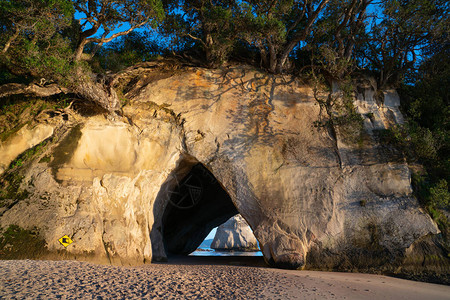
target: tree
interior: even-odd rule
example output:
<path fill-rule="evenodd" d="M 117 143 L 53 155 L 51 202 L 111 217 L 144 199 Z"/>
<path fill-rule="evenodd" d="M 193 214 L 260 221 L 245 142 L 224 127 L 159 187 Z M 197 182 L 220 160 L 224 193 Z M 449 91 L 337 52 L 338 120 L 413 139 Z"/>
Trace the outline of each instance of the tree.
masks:
<path fill-rule="evenodd" d="M 197 44 L 204 51 L 206 63 L 210 67 L 215 67 L 221 64 L 226 60 L 235 40 L 237 36 L 237 23 L 238 19 L 235 14 L 236 10 L 236 1 L 232 0 L 223 0 L 219 1 L 201 0 L 188 1 L 182 0 L 166 0 L 164 4 L 167 15 L 163 28 L 163 32 L 168 36 L 174 37 L 174 42 L 178 44 L 188 45 Z"/>
<path fill-rule="evenodd" d="M 114 90 L 109 84 L 108 79 L 99 80 L 96 74 L 92 72 L 87 62 L 92 59 L 98 49 L 104 44 L 118 37 L 128 34 L 137 28 L 147 24 L 154 27 L 164 17 L 161 0 L 134 0 L 130 1 L 120 0 L 23 0 L 17 1 L 1 0 L 0 8 L 2 13 L 1 25 L 4 30 L 0 38 L 6 42 L 0 55 L 2 64 L 12 73 L 21 74 L 28 74 L 41 82 L 40 86 L 34 82 L 27 86 L 20 84 L 8 84 L 0 87 L 0 96 L 24 93 L 46 96 L 57 93 L 66 92 L 76 93 L 86 100 L 92 101 L 110 111 L 114 111 L 120 108 L 120 102 Z M 79 25 L 73 17 L 76 10 L 84 15 Z M 50 85 L 42 86 L 44 82 L 54 82 Z M 129 26 L 120 32 L 121 25 Z M 88 53 L 84 53 L 87 48 L 92 50 Z"/>
<path fill-rule="evenodd" d="M 402 109 L 406 120 L 405 124 L 394 129 L 392 134 L 394 143 L 405 155 L 409 161 L 418 162 L 424 167 L 413 172 L 412 181 L 415 192 L 420 202 L 428 211 L 438 225 L 444 239 L 444 244 L 449 250 L 450 242 L 450 226 L 449 219 L 441 211 L 450 209 L 449 203 L 450 195 L 449 189 L 450 177 L 450 101 L 448 91 L 450 83 L 450 43 L 444 38 L 439 41 L 435 39 L 427 47 L 426 55 L 413 76 L 406 82 L 400 85 L 398 90 L 402 100 Z M 427 51 L 432 50 L 433 54 Z"/>
<path fill-rule="evenodd" d="M 1 29 L 0 36 L 3 46 L 1 53 L 6 53 L 12 45 L 16 45 L 25 42 L 24 39 L 27 39 L 31 44 L 35 44 L 39 41 L 44 40 L 48 40 L 58 31 L 70 25 L 74 11 L 70 1 L 64 0 L 45 0 L 41 1 L 25 0 L 18 0 L 14 1 L 8 0 L 0 0 L 0 11 L 1 15 L 0 22 Z"/>
<path fill-rule="evenodd" d="M 75 61 L 79 61 L 83 59 L 91 59 L 95 53 L 103 44 L 111 41 L 120 36 L 126 35 L 134 30 L 147 24 L 154 27 L 163 19 L 164 13 L 161 0 L 118 0 L 114 1 L 102 0 L 74 0 L 73 3 L 76 10 L 86 15 L 80 19 L 81 25 L 79 34 L 79 38 L 75 52 Z M 83 57 L 83 51 L 88 43 L 95 43 L 96 45 L 87 57 Z M 119 31 L 124 24 L 128 24 L 129 28 Z M 102 32 L 100 37 L 94 36 L 101 30 Z"/>
<path fill-rule="evenodd" d="M 4 46 L 2 47 L 0 55 L 2 66 L 8 68 L 10 72 L 23 75 L 27 75 L 37 77 L 52 77 L 51 73 L 55 73 L 55 77 L 60 75 L 67 67 L 71 55 L 67 53 L 71 42 L 67 37 L 63 37 L 61 33 L 71 26 L 74 10 L 69 0 L 45 0 L 41 1 L 29 0 L 20 0 L 16 1 L 6 0 L 0 0 L 0 25 L 2 29 L 0 33 L 0 40 Z"/>
<path fill-rule="evenodd" d="M 298 46 L 308 38 L 314 25 L 330 0 L 280 0 L 264 1 L 248 0 L 241 2 L 241 10 L 245 20 L 247 30 L 243 32 L 242 37 L 249 43 L 254 45 L 260 49 L 261 55 L 262 65 L 268 69 L 271 73 L 281 73 L 286 69 L 289 56 L 294 48 Z"/>
<path fill-rule="evenodd" d="M 374 70 L 378 75 L 379 87 L 385 87 L 389 85 L 397 86 L 407 72 L 416 67 L 418 60 L 424 54 L 424 50 L 431 44 L 434 39 L 442 38 L 443 35 L 448 37 L 449 23 L 449 5 L 447 1 L 441 0 L 414 0 L 410 1 L 394 0 L 387 0 L 382 3 L 383 12 L 382 15 L 373 15 L 371 24 L 366 29 L 366 40 L 359 49 L 359 54 L 370 63 L 364 66 Z"/>
<path fill-rule="evenodd" d="M 327 52 L 332 52 L 333 60 L 332 67 L 336 67 L 330 71 L 336 80 L 345 77 L 349 71 L 348 67 L 352 66 L 353 52 L 354 48 L 363 42 L 364 36 L 363 36 L 368 16 L 367 13 L 367 8 L 374 0 L 331 0 L 319 21 L 316 24 L 314 28 L 314 35 L 312 41 L 314 51 L 324 54 L 324 49 L 328 48 Z M 331 55 L 321 56 L 325 59 Z M 335 61 L 341 61 L 337 65 Z M 318 52 L 316 48 L 320 47 Z"/>
<path fill-rule="evenodd" d="M 125 68 L 144 61 L 149 61 L 163 53 L 163 50 L 147 32 L 138 32 L 134 31 L 126 35 L 120 37 L 104 46 L 97 51 L 90 64 L 95 72 L 100 73 L 104 73 L 107 71 L 118 72 Z"/>

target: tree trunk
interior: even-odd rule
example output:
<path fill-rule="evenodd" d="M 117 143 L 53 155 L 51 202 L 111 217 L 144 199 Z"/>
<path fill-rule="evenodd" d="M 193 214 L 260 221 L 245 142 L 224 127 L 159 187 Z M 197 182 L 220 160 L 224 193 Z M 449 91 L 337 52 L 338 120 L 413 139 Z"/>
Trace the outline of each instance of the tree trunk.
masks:
<path fill-rule="evenodd" d="M 77 70 L 78 80 L 73 85 L 73 92 L 85 99 L 93 102 L 110 112 L 115 112 L 121 109 L 121 102 L 117 94 L 107 80 L 100 81 L 96 80 L 96 76 L 92 73 L 87 75 L 82 73 L 84 71 L 80 68 L 81 69 Z"/>
<path fill-rule="evenodd" d="M 308 17 L 305 28 L 304 28 L 299 32 L 292 37 L 290 41 L 287 41 L 282 50 L 281 53 L 277 59 L 276 65 L 275 69 L 276 73 L 280 73 L 283 71 L 290 53 L 291 53 L 296 45 L 300 42 L 305 40 L 309 34 L 314 23 L 323 9 L 324 9 L 326 5 L 330 0 L 321 0 L 315 11 L 311 13 Z"/>
<path fill-rule="evenodd" d="M 20 31 L 17 27 L 14 33 L 8 40 L 5 44 L 4 47 L 1 52 L 4 54 L 5 53 L 8 51 L 12 43 L 19 35 Z"/>
<path fill-rule="evenodd" d="M 82 60 L 84 48 L 88 41 L 84 40 L 82 41 L 81 41 L 77 48 L 75 52 L 74 59 L 75 62 L 78 62 Z"/>
<path fill-rule="evenodd" d="M 267 68 L 268 66 L 268 57 L 266 49 L 263 47 L 259 47 L 260 51 L 260 67 L 263 68 Z"/>
<path fill-rule="evenodd" d="M 276 51 L 274 46 L 270 42 L 269 47 L 269 72 L 274 73 L 276 73 L 277 65 L 277 51 Z"/>
<path fill-rule="evenodd" d="M 214 68 L 217 67 L 217 61 L 215 55 L 215 54 L 213 51 L 214 45 L 214 41 L 211 34 L 210 33 L 206 33 L 205 41 L 204 45 L 206 57 L 207 66 L 210 68 Z"/>
<path fill-rule="evenodd" d="M 277 61 L 276 72 L 278 73 L 282 73 L 282 70 L 283 72 L 287 60 L 290 53 L 295 46 L 295 44 L 294 43 L 290 43 L 283 52 Z"/>
<path fill-rule="evenodd" d="M 54 83 L 43 87 L 33 83 L 29 85 L 14 83 L 5 84 L 0 87 L 0 98 L 15 95 L 27 95 L 39 97 L 47 97 L 62 93 L 74 93 L 78 95 L 83 99 L 94 102 L 109 112 L 115 112 L 121 109 L 121 102 L 116 92 L 110 85 L 78 76 L 81 79 L 72 85 L 73 87 L 69 89 Z"/>

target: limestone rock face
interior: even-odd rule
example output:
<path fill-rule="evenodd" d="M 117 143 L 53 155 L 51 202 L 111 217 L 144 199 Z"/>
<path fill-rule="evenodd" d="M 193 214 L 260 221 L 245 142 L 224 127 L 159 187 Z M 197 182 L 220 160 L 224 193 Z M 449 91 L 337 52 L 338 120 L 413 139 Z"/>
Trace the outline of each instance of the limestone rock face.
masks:
<path fill-rule="evenodd" d="M 211 248 L 217 250 L 225 250 L 248 251 L 257 251 L 259 250 L 256 239 L 246 221 L 240 215 L 236 215 L 223 224 L 218 227 L 215 235 L 213 240 L 211 244 Z"/>
<path fill-rule="evenodd" d="M 27 125 L 23 127 L 14 135 L 9 139 L 3 142 L 0 141 L 0 174 L 4 172 L 10 163 L 20 154 L 26 150 L 38 144 L 53 134 L 53 127 L 49 125 L 45 124 L 36 124 L 35 126 L 31 126 Z"/>
<path fill-rule="evenodd" d="M 27 229 L 37 227 L 50 252 L 59 257 L 102 260 L 120 264 L 137 264 L 154 260 L 165 260 L 169 252 L 188 253 L 196 248 L 211 229 L 239 212 L 253 230 L 267 263 L 278 267 L 299 268 L 309 264 L 320 267 L 333 268 L 337 265 L 350 269 L 376 256 L 402 260 L 407 248 L 423 236 L 439 233 L 436 225 L 420 207 L 412 192 L 408 166 L 376 141 L 376 132 L 402 120 L 398 108 L 398 97 L 394 91 L 385 91 L 385 102 L 375 99 L 375 89 L 369 85 L 355 92 L 355 106 L 364 119 L 365 133 L 361 143 L 350 143 L 339 130 L 336 137 L 313 127 L 321 112 L 311 89 L 296 78 L 266 74 L 247 67 L 237 67 L 213 70 L 186 67 L 181 70 L 148 67 L 144 65 L 123 74 L 120 81 L 124 96 L 130 101 L 123 108 L 123 115 L 111 118 L 74 112 L 54 137 L 54 142 L 40 156 L 16 170 L 5 170 L 5 174 L 17 173 L 24 174 L 19 188 L 28 192 L 25 200 L 8 199 L 0 212 L 0 227 L 5 228 L 13 223 Z M 66 233 L 74 242 L 65 249 L 57 240 Z M 52 128 L 42 128 L 41 140 L 52 133 Z M 376 267 L 393 261 L 371 260 Z M 4 167 L 16 154 L 2 160 Z"/>

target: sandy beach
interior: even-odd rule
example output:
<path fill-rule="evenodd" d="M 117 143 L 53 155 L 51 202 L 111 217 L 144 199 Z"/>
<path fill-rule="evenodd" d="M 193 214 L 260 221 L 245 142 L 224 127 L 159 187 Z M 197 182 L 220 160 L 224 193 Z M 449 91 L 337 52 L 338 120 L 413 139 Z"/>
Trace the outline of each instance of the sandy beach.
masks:
<path fill-rule="evenodd" d="M 135 267 L 119 267 L 72 261 L 44 261 L 22 260 L 0 261 L 0 299 L 365 299 L 450 299 L 450 286 L 411 281 L 386 276 L 352 273 L 342 273 L 307 271 L 291 271 L 262 267 L 260 258 L 243 259 L 239 258 L 191 258 L 175 259 L 168 263 L 158 263 Z"/>

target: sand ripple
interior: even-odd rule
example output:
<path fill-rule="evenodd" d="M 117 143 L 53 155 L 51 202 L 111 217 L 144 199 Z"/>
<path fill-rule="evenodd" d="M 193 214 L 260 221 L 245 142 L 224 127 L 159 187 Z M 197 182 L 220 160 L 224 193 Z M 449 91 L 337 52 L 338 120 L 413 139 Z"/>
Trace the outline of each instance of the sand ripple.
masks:
<path fill-rule="evenodd" d="M 70 261 L 38 261 L 28 260 L 0 261 L 0 299 L 409 299 L 450 299 L 450 287 L 446 286 L 405 280 L 378 275 L 305 271 L 290 271 L 250 266 L 197 264 L 193 264 L 192 261 L 203 262 L 191 259 L 189 264 L 154 264 L 137 267 L 123 267 L 99 265 L 84 262 Z"/>
<path fill-rule="evenodd" d="M 176 265 L 154 264 L 141 267 L 122 267 L 98 265 L 83 262 L 69 261 L 42 261 L 23 260 L 19 261 L 0 261 L 0 296 L 10 299 L 38 298 L 43 299 L 140 299 L 144 298 L 161 299 L 262 299 L 268 274 L 261 269 L 251 267 L 194 265 Z"/>

